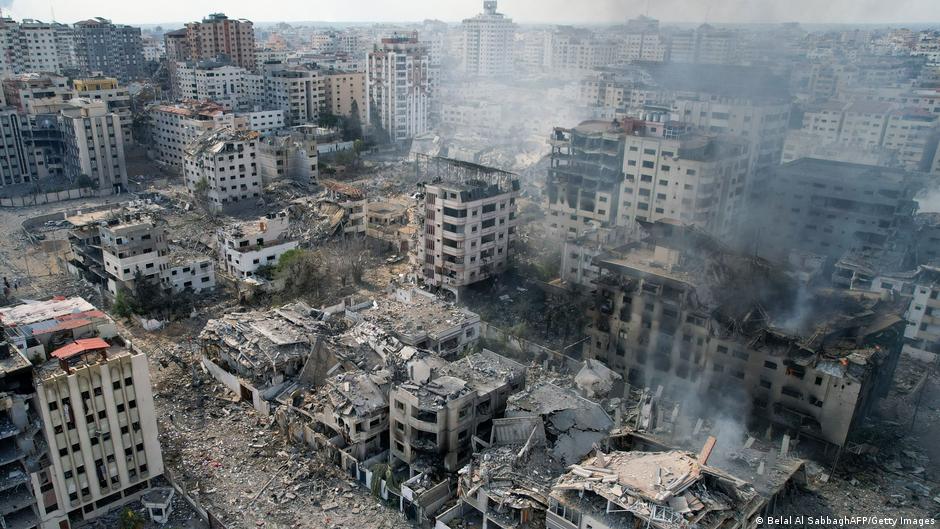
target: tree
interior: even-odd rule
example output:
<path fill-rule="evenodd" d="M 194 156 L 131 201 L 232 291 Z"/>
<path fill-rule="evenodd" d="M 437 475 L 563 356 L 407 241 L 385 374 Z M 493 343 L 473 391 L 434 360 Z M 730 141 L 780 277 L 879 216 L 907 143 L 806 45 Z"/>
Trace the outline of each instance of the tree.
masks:
<path fill-rule="evenodd" d="M 303 249 L 291 249 L 280 256 L 273 276 L 284 283 L 284 294 L 291 297 L 304 296 L 319 299 L 325 286 L 327 275 L 326 267 L 321 256 L 314 252 Z"/>
<path fill-rule="evenodd" d="M 134 313 L 131 300 L 129 299 L 129 295 L 125 288 L 120 288 L 115 296 L 115 300 L 112 306 L 112 311 L 118 316 L 124 318 L 129 318 Z"/>
<path fill-rule="evenodd" d="M 98 181 L 92 178 L 88 175 L 83 173 L 78 176 L 76 180 L 77 185 L 82 188 L 87 188 L 98 189 Z"/>
<path fill-rule="evenodd" d="M 345 117 L 343 121 L 343 139 L 346 141 L 358 140 L 362 138 L 362 126 L 359 109 L 358 102 L 353 100 L 350 107 L 350 112 L 349 116 Z"/>
<path fill-rule="evenodd" d="M 145 525 L 146 521 L 143 517 L 133 510 L 129 508 L 125 508 L 120 515 L 120 529 L 142 529 Z"/>
<path fill-rule="evenodd" d="M 331 113 L 321 113 L 318 117 L 318 124 L 322 127 L 330 128 L 337 127 L 340 123 L 340 117 L 335 115 Z"/>

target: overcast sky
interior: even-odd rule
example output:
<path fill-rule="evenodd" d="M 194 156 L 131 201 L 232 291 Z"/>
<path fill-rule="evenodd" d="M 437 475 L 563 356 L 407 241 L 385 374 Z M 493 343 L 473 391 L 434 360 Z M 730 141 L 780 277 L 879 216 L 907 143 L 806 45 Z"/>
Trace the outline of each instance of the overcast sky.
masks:
<path fill-rule="evenodd" d="M 640 14 L 646 14 L 666 22 L 782 22 L 787 21 L 833 23 L 924 23 L 940 21 L 940 0 L 501 0 L 499 4 L 501 12 L 521 23 L 615 23 Z M 481 11 L 482 0 L 0 0 L 4 16 L 50 20 L 54 8 L 55 20 L 68 23 L 97 16 L 109 18 L 118 23 L 148 24 L 197 20 L 210 13 L 221 11 L 234 18 L 246 18 L 257 22 L 296 21 L 358 22 L 382 21 L 393 22 L 418 21 L 428 18 L 457 21 Z"/>

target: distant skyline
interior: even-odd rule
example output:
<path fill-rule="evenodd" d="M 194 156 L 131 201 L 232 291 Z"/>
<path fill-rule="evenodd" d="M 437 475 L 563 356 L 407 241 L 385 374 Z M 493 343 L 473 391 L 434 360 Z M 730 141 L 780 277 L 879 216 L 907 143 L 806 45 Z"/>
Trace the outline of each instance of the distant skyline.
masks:
<path fill-rule="evenodd" d="M 569 0 L 500 0 L 498 10 L 519 23 L 580 24 L 617 23 L 644 13 L 667 23 L 697 22 L 732 23 L 798 22 L 805 23 L 887 24 L 940 22 L 940 0 L 618 0 L 582 0 L 576 3 Z M 412 22 L 435 18 L 453 23 L 482 11 L 482 0 L 320 0 L 316 1 L 276 0 L 174 0 L 135 2 L 124 0 L 0 0 L 4 16 L 50 21 L 54 12 L 56 21 L 70 23 L 97 16 L 112 19 L 115 23 L 136 24 L 178 23 L 200 19 L 212 12 L 222 12 L 233 18 L 244 18 L 257 22 L 305 21 L 318 22 Z"/>

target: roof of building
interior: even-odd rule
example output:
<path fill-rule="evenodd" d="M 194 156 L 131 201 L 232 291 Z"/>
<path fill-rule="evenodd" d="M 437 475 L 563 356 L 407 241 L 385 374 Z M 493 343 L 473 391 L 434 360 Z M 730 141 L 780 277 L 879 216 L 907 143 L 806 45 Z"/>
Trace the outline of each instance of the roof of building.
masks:
<path fill-rule="evenodd" d="M 234 143 L 247 142 L 255 140 L 260 137 L 260 133 L 252 130 L 236 130 L 230 127 L 221 127 L 204 133 L 186 146 L 185 151 L 187 155 L 194 156 L 215 155 L 225 150 L 227 145 Z"/>
<path fill-rule="evenodd" d="M 6 327 L 30 325 L 78 313 L 84 313 L 96 310 L 92 304 L 80 297 L 63 298 L 58 296 L 46 301 L 27 301 L 21 304 L 9 307 L 0 308 L 0 324 Z"/>
<path fill-rule="evenodd" d="M 79 354 L 90 351 L 109 348 L 110 344 L 100 337 L 94 337 L 96 338 L 79 339 L 51 352 L 51 356 L 60 359 L 68 359 Z"/>
<path fill-rule="evenodd" d="M 426 295 L 417 290 L 404 290 L 373 300 L 372 307 L 357 311 L 365 321 L 373 323 L 394 334 L 399 339 L 415 346 L 426 336 L 437 340 L 455 329 L 460 329 L 466 325 L 479 322 L 479 315 L 464 308 L 453 305 L 433 296 Z"/>

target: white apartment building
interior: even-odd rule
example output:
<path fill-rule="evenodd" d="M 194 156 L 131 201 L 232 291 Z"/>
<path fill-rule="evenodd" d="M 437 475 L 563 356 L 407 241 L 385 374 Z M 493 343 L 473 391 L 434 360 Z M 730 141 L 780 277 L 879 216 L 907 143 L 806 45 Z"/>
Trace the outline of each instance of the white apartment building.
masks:
<path fill-rule="evenodd" d="M 380 47 L 369 53 L 368 64 L 368 109 L 367 116 L 371 125 L 382 128 L 388 135 L 389 142 L 405 141 L 428 130 L 428 118 L 431 95 L 430 59 L 426 49 L 418 40 L 416 35 L 384 38 Z M 373 122 L 377 115 L 379 123 Z"/>
<path fill-rule="evenodd" d="M 274 110 L 260 110 L 236 113 L 236 119 L 243 118 L 247 121 L 246 125 L 249 130 L 253 130 L 263 134 L 281 129 L 285 127 L 285 114 L 283 110 L 278 109 Z"/>
<path fill-rule="evenodd" d="M 204 134 L 189 144 L 185 150 L 184 176 L 187 188 L 191 196 L 196 197 L 204 192 L 210 208 L 220 210 L 229 205 L 246 200 L 257 200 L 262 195 L 262 182 L 257 162 L 257 150 L 259 134 L 254 131 L 237 131 L 230 128 L 221 128 Z"/>
<path fill-rule="evenodd" d="M 276 265 L 280 256 L 298 246 L 298 241 L 288 239 L 289 220 L 287 211 L 283 210 L 275 214 L 270 214 L 255 221 L 244 222 L 220 229 L 217 234 L 217 246 L 221 269 L 228 275 L 238 279 L 246 279 L 254 276 L 259 267 Z"/>
<path fill-rule="evenodd" d="M 508 75 L 512 72 L 515 25 L 512 20 L 497 12 L 497 0 L 484 0 L 483 4 L 484 12 L 472 18 L 464 19 L 462 23 L 463 41 L 463 50 L 462 65 L 464 73 L 474 76 L 503 76 Z"/>
<path fill-rule="evenodd" d="M 300 67 L 294 68 L 272 65 L 267 65 L 264 74 L 264 108 L 282 110 L 285 114 L 285 120 L 288 125 L 299 125 L 316 122 L 318 118 L 321 98 L 319 76 L 318 71 Z"/>
<path fill-rule="evenodd" d="M 183 172 L 184 148 L 194 139 L 211 130 L 222 127 L 235 127 L 235 116 L 231 113 L 225 113 L 220 105 L 210 102 L 200 102 L 191 101 L 170 105 L 158 105 L 150 108 L 151 126 L 151 140 L 154 159 L 165 166 L 181 173 Z"/>
<path fill-rule="evenodd" d="M 57 33 L 54 25 L 31 19 L 24 19 L 19 25 L 19 30 L 16 41 L 16 47 L 13 51 L 17 54 L 20 71 L 25 72 L 49 72 L 60 73 L 60 69 L 58 52 L 56 42 Z"/>
<path fill-rule="evenodd" d="M 178 94 L 181 99 L 198 100 L 209 100 L 221 104 L 225 110 L 230 110 L 240 107 L 248 108 L 261 102 L 252 99 L 246 87 L 246 76 L 250 75 L 254 77 L 248 70 L 237 66 L 209 63 L 185 63 L 181 62 L 176 64 L 176 78 Z"/>
<path fill-rule="evenodd" d="M 287 134 L 270 134 L 262 136 L 258 143 L 258 164 L 262 180 L 264 184 L 283 179 L 289 179 L 314 185 L 318 179 L 318 145 L 314 131 L 306 131 L 302 128 L 296 128 Z"/>
<path fill-rule="evenodd" d="M 95 101 L 84 99 L 73 99 L 69 107 L 62 109 L 60 117 L 66 147 L 63 161 L 66 175 L 74 182 L 82 176 L 88 176 L 100 190 L 122 191 L 127 189 L 127 176 L 124 152 L 124 139 L 119 115 L 108 111 L 105 101 Z"/>
<path fill-rule="evenodd" d="M 169 252 L 166 232 L 151 218 L 137 214 L 122 214 L 99 227 L 100 244 L 105 271 L 108 277 L 106 287 L 111 296 L 116 295 L 121 288 L 133 289 L 138 272 L 145 281 L 160 281 L 161 276 L 166 267 Z"/>
<path fill-rule="evenodd" d="M 70 527 L 70 523 L 90 520 L 124 504 L 134 501 L 150 488 L 151 480 L 162 475 L 163 467 L 147 360 L 144 354 L 122 345 L 119 339 L 112 339 L 113 345 L 99 337 L 74 341 L 52 352 L 52 360 L 39 367 L 36 376 L 38 407 L 48 449 L 50 479 L 47 492 L 55 497 L 55 502 L 41 501 L 42 527 Z"/>
<path fill-rule="evenodd" d="M 631 226 L 635 220 L 648 221 L 671 219 L 694 225 L 720 238 L 731 237 L 737 233 L 737 221 L 743 212 L 747 179 L 749 172 L 749 154 L 747 144 L 743 140 L 723 139 L 695 134 L 685 134 L 671 139 L 651 133 L 646 136 L 626 135 L 623 171 L 624 177 L 619 205 L 609 205 L 618 211 L 617 226 Z M 599 201 L 597 208 L 605 206 Z"/>
<path fill-rule="evenodd" d="M 435 182 L 425 186 L 424 210 L 417 255 L 425 284 L 454 291 L 505 271 L 509 266 L 517 222 L 516 216 L 519 181 L 514 174 L 474 164 L 439 158 L 418 158 L 419 171 L 426 170 L 427 181 Z"/>
<path fill-rule="evenodd" d="M 146 281 L 157 281 L 166 292 L 178 293 L 185 291 L 199 292 L 212 289 L 216 287 L 215 273 L 210 259 L 204 255 L 182 250 L 172 251 L 169 246 L 166 227 L 151 217 L 138 213 L 122 212 L 98 226 L 98 232 L 107 282 L 106 287 L 111 296 L 116 295 L 121 288 L 133 289 L 138 271 Z"/>

